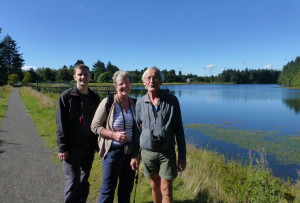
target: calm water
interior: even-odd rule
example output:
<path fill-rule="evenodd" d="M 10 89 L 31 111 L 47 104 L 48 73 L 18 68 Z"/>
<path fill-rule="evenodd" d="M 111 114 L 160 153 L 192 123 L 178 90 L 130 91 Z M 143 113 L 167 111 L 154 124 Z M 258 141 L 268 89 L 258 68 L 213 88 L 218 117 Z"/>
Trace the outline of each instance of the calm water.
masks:
<path fill-rule="evenodd" d="M 183 124 L 195 123 L 204 124 L 202 123 L 219 124 L 229 123 L 240 129 L 256 129 L 265 131 L 274 130 L 279 130 L 283 133 L 294 134 L 300 134 L 300 90 L 292 89 L 280 88 L 280 85 L 270 85 L 173 85 L 167 86 L 171 93 L 177 96 L 180 102 L 183 120 Z M 202 135 L 200 132 L 194 142 L 199 145 L 204 147 L 208 146 L 224 154 L 229 157 L 233 157 L 239 154 L 247 154 L 249 149 L 240 148 L 238 145 L 228 144 L 222 141 L 217 141 L 212 138 Z M 279 164 L 275 158 L 268 156 L 269 166 L 273 171 L 273 175 L 281 177 L 290 177 L 297 180 L 297 174 L 296 170 L 300 168 L 300 163 L 285 165 Z M 132 96 L 139 98 L 145 91 L 132 90 Z M 186 129 L 186 134 L 187 140 L 191 135 L 195 136 L 195 132 Z M 143 87 L 138 88 L 143 89 Z"/>

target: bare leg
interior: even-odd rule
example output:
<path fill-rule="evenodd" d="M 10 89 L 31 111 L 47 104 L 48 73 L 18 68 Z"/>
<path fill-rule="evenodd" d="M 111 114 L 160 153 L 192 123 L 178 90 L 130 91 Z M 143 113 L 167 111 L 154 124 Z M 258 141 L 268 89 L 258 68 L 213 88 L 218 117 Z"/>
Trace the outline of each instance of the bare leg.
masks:
<path fill-rule="evenodd" d="M 151 187 L 152 189 L 152 193 L 153 203 L 161 203 L 162 201 L 161 184 L 161 179 L 159 175 L 157 174 L 153 176 L 152 176 L 150 180 Z"/>
<path fill-rule="evenodd" d="M 172 189 L 173 191 L 172 184 L 172 180 L 168 180 L 161 178 L 161 189 L 162 199 L 162 203 L 172 203 L 173 201 L 173 196 Z"/>

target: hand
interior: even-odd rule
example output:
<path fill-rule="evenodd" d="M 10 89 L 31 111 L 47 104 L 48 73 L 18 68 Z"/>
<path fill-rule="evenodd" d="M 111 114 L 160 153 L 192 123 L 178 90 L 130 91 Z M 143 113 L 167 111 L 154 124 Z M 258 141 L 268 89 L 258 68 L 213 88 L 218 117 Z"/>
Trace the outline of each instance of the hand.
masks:
<path fill-rule="evenodd" d="M 186 161 L 184 160 L 185 161 L 179 160 L 178 159 L 178 164 L 177 168 L 178 172 L 182 172 L 185 168 L 186 166 Z"/>
<path fill-rule="evenodd" d="M 138 170 L 139 166 L 139 164 L 137 158 L 132 158 L 130 163 L 132 170 Z"/>
<path fill-rule="evenodd" d="M 129 136 L 126 136 L 126 132 L 124 131 L 122 132 L 115 132 L 114 134 L 114 138 L 115 140 L 124 144 L 125 143 L 129 140 Z"/>
<path fill-rule="evenodd" d="M 61 160 L 66 160 L 68 157 L 68 152 L 63 152 L 65 153 L 58 153 L 58 158 Z"/>

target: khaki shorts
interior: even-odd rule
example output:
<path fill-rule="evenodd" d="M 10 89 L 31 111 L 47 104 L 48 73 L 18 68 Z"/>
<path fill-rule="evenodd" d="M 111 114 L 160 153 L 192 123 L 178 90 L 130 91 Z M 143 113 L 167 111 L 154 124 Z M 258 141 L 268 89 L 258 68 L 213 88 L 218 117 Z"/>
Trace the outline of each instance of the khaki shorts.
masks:
<path fill-rule="evenodd" d="M 159 176 L 167 180 L 172 180 L 176 178 L 177 176 L 176 155 L 174 147 L 173 149 L 166 150 L 157 152 L 158 151 L 152 151 L 144 149 L 142 149 L 141 154 L 143 164 L 144 168 L 144 173 L 145 177 L 150 178 L 154 175 L 159 174 Z"/>

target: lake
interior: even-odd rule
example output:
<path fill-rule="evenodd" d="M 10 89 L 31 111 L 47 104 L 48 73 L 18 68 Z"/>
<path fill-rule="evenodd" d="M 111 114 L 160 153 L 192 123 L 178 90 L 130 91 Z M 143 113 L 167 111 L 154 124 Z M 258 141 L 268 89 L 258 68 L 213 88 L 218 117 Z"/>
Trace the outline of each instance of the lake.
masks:
<path fill-rule="evenodd" d="M 198 85 L 171 85 L 167 86 L 171 93 L 177 96 L 180 103 L 183 121 L 185 126 L 186 140 L 190 143 L 194 144 L 198 147 L 206 147 L 217 151 L 225 155 L 227 159 L 247 160 L 249 151 L 257 153 L 256 158 L 259 154 L 258 151 L 265 151 L 269 167 L 275 176 L 285 178 L 289 177 L 295 180 L 298 178 L 297 169 L 300 174 L 300 90 L 284 88 L 276 84 L 264 85 L 233 85 L 211 84 L 200 84 Z M 132 96 L 138 98 L 145 94 L 144 87 L 133 87 Z M 160 88 L 166 88 L 166 85 Z"/>

